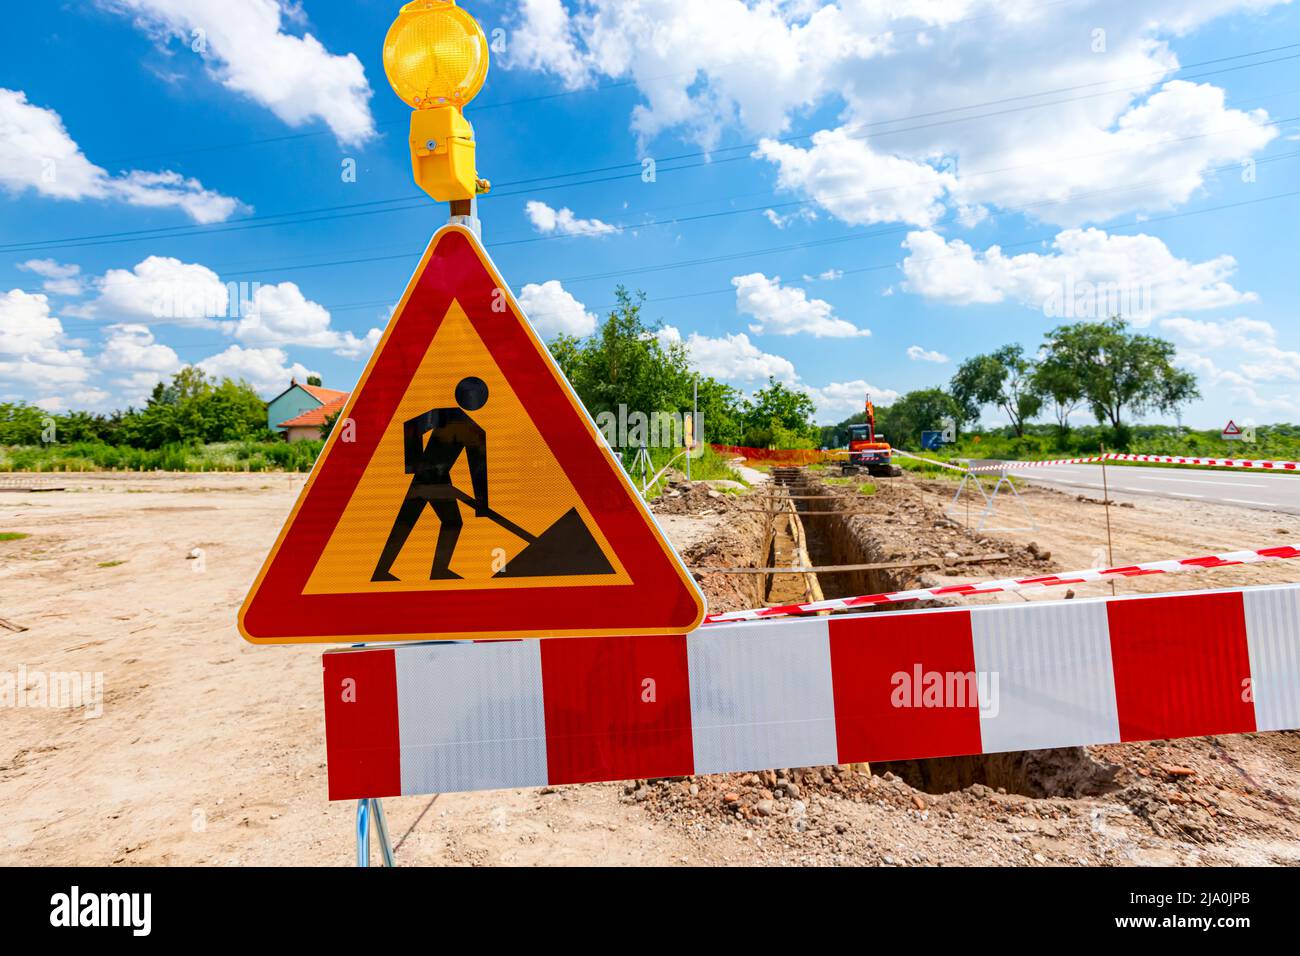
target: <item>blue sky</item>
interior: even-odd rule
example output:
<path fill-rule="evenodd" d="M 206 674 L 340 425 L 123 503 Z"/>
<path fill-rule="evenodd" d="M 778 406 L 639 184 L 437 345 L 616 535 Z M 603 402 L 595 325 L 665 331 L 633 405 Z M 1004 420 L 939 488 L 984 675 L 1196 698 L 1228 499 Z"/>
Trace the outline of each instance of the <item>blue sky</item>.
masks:
<path fill-rule="evenodd" d="M 906 390 L 945 383 L 963 358 L 1014 341 L 1033 351 L 1070 301 L 1081 319 L 1119 304 L 1150 331 L 1174 341 L 1205 396 L 1183 415 L 1187 425 L 1300 420 L 1300 334 L 1294 225 L 1300 198 L 1300 10 L 1273 0 L 1056 0 L 865 3 L 627 0 L 468 3 L 497 48 L 485 88 L 467 110 L 479 140 L 479 173 L 495 184 L 480 208 L 487 247 L 542 332 L 586 332 L 611 304 L 617 282 L 648 293 L 647 314 L 708 373 L 751 391 L 772 375 L 810 392 L 823 422 L 857 411 L 868 387 L 879 404 Z M 0 400 L 26 399 L 50 408 L 111 408 L 137 402 L 184 362 L 250 380 L 267 396 L 311 371 L 334 387 L 351 388 L 430 234 L 447 216 L 412 185 L 405 139 L 409 111 L 387 87 L 379 52 L 398 3 L 374 0 L 48 0 L 14 7 L 0 43 Z M 220 297 L 247 282 L 244 307 Z"/>

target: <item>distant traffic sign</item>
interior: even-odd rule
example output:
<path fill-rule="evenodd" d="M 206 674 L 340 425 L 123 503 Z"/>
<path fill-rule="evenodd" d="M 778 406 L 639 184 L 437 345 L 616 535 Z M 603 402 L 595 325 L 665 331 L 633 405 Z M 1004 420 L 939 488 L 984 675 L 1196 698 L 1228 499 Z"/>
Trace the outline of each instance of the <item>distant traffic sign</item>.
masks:
<path fill-rule="evenodd" d="M 1229 420 L 1221 433 L 1223 440 L 1242 440 L 1245 434 L 1242 429 L 1237 426 L 1233 420 Z"/>
<path fill-rule="evenodd" d="M 686 633 L 703 619 L 704 600 L 469 228 L 453 224 L 436 233 L 240 613 L 240 631 L 254 643 Z"/>
<path fill-rule="evenodd" d="M 921 447 L 926 450 L 930 450 L 935 451 L 940 450 L 944 443 L 944 435 L 942 431 L 923 431 L 921 434 Z"/>

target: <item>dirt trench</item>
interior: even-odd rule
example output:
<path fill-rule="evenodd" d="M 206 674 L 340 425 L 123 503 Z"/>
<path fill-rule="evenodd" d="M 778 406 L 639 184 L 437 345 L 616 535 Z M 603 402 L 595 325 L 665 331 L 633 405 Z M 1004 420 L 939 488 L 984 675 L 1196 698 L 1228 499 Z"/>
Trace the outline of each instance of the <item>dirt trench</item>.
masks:
<path fill-rule="evenodd" d="M 967 544 L 990 553 L 1007 553 L 1014 564 L 1019 556 L 1038 565 L 1044 563 L 1039 554 L 1012 543 L 993 541 L 965 530 L 913 500 L 906 486 L 907 479 L 876 479 L 876 492 L 869 496 L 828 484 L 800 469 L 778 477 L 781 485 L 793 498 L 813 566 L 897 564 L 934 555 L 946 561 L 956 554 L 953 537 L 968 539 Z M 916 788 L 933 794 L 962 790 L 974 784 L 1032 797 L 1075 797 L 1100 793 L 1115 787 L 1116 766 L 1097 760 L 1085 748 L 1060 748 L 1050 750 L 873 763 L 872 773 L 891 772 Z M 886 568 L 825 572 L 814 575 L 819 592 L 827 598 L 880 593 L 927 586 L 931 568 Z M 942 605 L 937 601 L 877 606 L 861 613 Z M 777 575 L 776 580 L 801 581 L 803 576 Z M 903 522 L 899 512 L 909 512 L 914 520 Z M 974 566 L 973 576 L 983 572 L 984 566 Z M 760 556 L 770 561 L 771 553 Z"/>

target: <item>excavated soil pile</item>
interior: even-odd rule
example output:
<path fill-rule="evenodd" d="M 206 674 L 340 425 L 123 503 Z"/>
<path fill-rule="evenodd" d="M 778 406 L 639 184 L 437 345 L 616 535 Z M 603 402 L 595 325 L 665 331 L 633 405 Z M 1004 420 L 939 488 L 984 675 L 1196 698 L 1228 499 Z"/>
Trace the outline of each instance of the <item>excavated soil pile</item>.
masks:
<path fill-rule="evenodd" d="M 656 514 L 677 515 L 698 515 L 702 513 L 720 513 L 736 509 L 740 497 L 715 490 L 702 482 L 681 481 L 668 483 L 664 491 L 652 504 L 652 509 Z"/>

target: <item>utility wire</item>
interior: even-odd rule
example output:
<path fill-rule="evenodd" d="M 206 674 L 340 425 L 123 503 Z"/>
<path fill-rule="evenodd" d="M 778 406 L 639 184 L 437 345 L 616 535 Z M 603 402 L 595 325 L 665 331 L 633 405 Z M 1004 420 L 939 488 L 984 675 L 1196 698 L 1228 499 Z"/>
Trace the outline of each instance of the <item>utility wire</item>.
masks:
<path fill-rule="evenodd" d="M 305 224 L 428 206 L 423 194 L 409 194 L 387 199 L 248 217 L 217 225 L 161 227 L 123 232 L 76 236 L 0 245 L 0 252 L 52 251 L 133 241 L 217 234 L 284 225 Z M 641 160 L 628 163 L 501 183 L 484 201 L 517 195 L 640 178 Z M 904 134 L 956 123 L 989 118 L 1091 98 L 1147 88 L 1143 86 L 1095 92 L 1082 97 L 1070 97 L 916 126 L 878 131 L 877 136 Z M 685 153 L 656 160 L 656 174 L 751 159 L 750 153 L 719 159 L 715 153 L 754 149 L 763 141 L 704 152 Z M 881 121 L 843 129 L 865 130 L 884 125 L 1093 87 L 1099 84 L 1090 83 Z M 1300 52 L 1292 55 L 1207 72 L 1184 78 L 1192 79 L 1300 58 Z M 1299 43 L 1191 64 L 1183 69 L 1300 47 Z M 552 180 L 631 169 L 635 172 L 574 182 L 556 183 Z M 775 142 L 789 142 L 810 137 L 812 132 L 771 140 Z M 504 193 L 498 190 L 516 186 L 533 187 Z M 673 166 L 662 165 L 691 159 L 702 161 Z"/>

